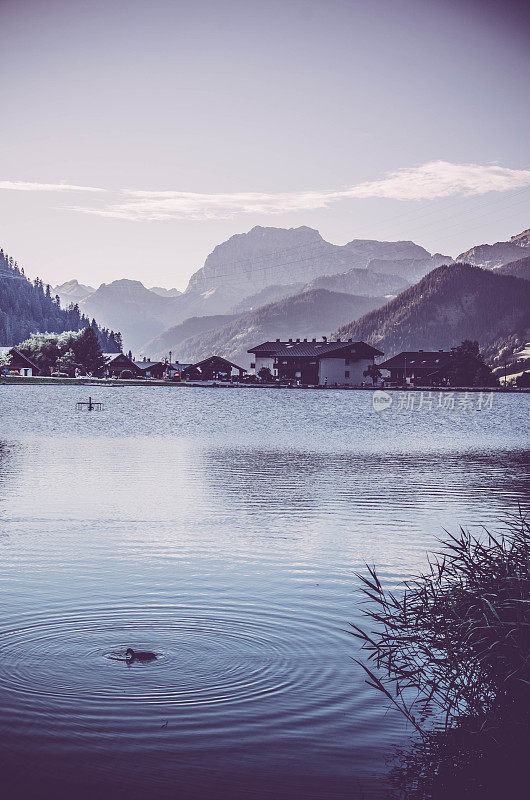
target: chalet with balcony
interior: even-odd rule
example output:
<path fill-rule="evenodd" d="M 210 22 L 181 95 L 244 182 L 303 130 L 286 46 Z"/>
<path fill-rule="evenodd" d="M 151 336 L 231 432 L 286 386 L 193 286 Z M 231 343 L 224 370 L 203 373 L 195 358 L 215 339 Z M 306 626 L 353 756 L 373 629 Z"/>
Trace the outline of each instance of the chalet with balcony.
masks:
<path fill-rule="evenodd" d="M 351 386 L 361 385 L 367 380 L 363 373 L 374 361 L 375 357 L 383 355 L 381 351 L 361 341 L 345 340 L 329 341 L 324 336 L 321 341 L 317 340 L 300 339 L 284 341 L 279 340 L 265 342 L 249 350 L 254 357 L 253 363 L 256 374 L 264 367 L 269 369 L 272 375 L 282 382 L 293 382 L 308 385 Z"/>

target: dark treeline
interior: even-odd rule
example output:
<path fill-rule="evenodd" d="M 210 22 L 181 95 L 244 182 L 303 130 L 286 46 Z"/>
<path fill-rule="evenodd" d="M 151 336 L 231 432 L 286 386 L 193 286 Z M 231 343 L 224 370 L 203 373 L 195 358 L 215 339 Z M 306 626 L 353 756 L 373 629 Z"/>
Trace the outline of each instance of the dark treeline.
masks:
<path fill-rule="evenodd" d="M 62 333 L 66 331 L 79 331 L 90 326 L 94 331 L 103 352 L 121 352 L 122 348 L 121 334 L 98 326 L 95 320 L 90 321 L 88 317 L 82 314 L 77 304 L 71 304 L 67 309 L 62 309 L 57 295 L 53 298 L 49 284 L 45 285 L 41 279 L 37 278 L 32 282 L 25 277 L 23 268 L 19 268 L 16 262 L 0 248 L 0 345 L 16 345 L 35 333 Z"/>

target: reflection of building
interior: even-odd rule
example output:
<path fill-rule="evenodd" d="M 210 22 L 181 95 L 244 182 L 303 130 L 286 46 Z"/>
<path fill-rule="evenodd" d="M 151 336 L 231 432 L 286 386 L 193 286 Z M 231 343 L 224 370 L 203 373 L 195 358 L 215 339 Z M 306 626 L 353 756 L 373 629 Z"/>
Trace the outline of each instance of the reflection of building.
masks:
<path fill-rule="evenodd" d="M 389 380 L 398 384 L 411 383 L 419 384 L 424 383 L 439 382 L 436 373 L 447 365 L 451 357 L 451 352 L 441 350 L 437 351 L 420 351 L 405 351 L 379 364 L 379 369 L 389 371 L 390 375 Z"/>
<path fill-rule="evenodd" d="M 246 371 L 245 369 L 219 356 L 212 356 L 202 361 L 188 366 L 182 372 L 182 377 L 189 380 L 230 380 L 234 377 L 241 379 Z"/>
<path fill-rule="evenodd" d="M 270 369 L 271 373 L 281 381 L 294 381 L 309 385 L 359 385 L 367 380 L 363 374 L 374 361 L 375 356 L 384 355 L 381 351 L 361 341 L 355 342 L 351 340 L 328 342 L 325 337 L 322 341 L 304 339 L 270 342 L 266 342 L 247 351 L 255 356 L 254 367 L 256 374 L 264 367 Z"/>
<path fill-rule="evenodd" d="M 34 362 L 15 347 L 0 347 L 0 356 L 4 356 L 7 354 L 9 357 L 9 363 L 6 367 L 0 368 L 0 371 L 5 370 L 17 372 L 23 376 L 35 376 L 39 374 L 39 370 L 37 366 Z"/>

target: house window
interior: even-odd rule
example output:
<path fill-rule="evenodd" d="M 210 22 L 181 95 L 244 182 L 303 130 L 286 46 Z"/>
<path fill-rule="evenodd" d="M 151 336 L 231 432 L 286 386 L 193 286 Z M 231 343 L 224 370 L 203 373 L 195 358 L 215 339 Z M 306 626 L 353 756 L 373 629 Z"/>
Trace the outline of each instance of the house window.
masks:
<path fill-rule="evenodd" d="M 345 364 L 347 367 L 350 363 L 350 360 L 351 359 L 347 358 L 345 360 Z"/>
<path fill-rule="evenodd" d="M 254 369 L 256 365 L 255 362 L 251 362 L 250 366 L 252 370 L 253 369 Z"/>
<path fill-rule="evenodd" d="M 351 371 L 347 370 L 345 372 L 345 378 L 349 378 L 350 376 L 350 372 Z"/>

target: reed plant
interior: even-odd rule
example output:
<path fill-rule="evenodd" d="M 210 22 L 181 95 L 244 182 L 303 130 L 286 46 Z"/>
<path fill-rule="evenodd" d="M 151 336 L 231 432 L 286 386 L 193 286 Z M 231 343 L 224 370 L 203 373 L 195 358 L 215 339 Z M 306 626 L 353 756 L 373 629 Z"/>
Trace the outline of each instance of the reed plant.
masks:
<path fill-rule="evenodd" d="M 369 627 L 352 626 L 352 633 L 361 641 L 366 660 L 358 662 L 366 674 L 368 684 L 383 694 L 391 704 L 397 707 L 419 734 L 411 751 L 402 757 L 397 773 L 408 787 L 404 797 L 454 797 L 491 796 L 507 785 L 515 786 L 525 773 L 530 731 L 530 525 L 522 514 L 507 519 L 499 535 L 486 531 L 477 536 L 463 529 L 456 535 L 446 532 L 439 551 L 429 561 L 427 572 L 406 583 L 400 592 L 385 590 L 374 567 L 368 567 L 368 575 L 359 575 L 368 605 L 364 611 Z"/>

